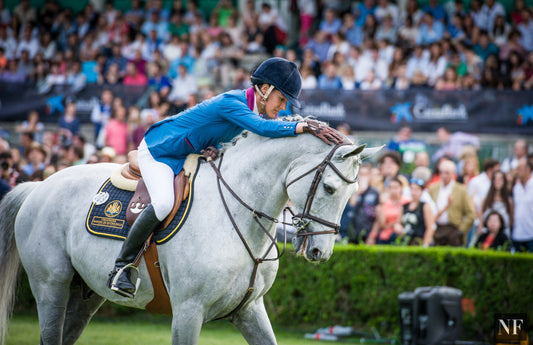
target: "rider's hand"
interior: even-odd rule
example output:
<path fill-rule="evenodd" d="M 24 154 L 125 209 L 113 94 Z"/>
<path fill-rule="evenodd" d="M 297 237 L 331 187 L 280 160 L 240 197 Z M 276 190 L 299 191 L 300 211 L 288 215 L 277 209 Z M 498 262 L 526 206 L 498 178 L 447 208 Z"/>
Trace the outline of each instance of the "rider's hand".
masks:
<path fill-rule="evenodd" d="M 219 150 L 216 148 L 212 146 L 208 146 L 206 149 L 202 150 L 201 149 L 201 154 L 209 160 L 215 160 L 218 158 L 219 154 Z"/>
<path fill-rule="evenodd" d="M 329 145 L 334 144 L 336 145 L 342 143 L 344 140 L 343 136 L 338 132 L 330 127 L 326 125 L 321 124 L 316 121 L 310 120 L 305 122 L 303 129 L 303 133 L 309 133 L 319 138 Z"/>

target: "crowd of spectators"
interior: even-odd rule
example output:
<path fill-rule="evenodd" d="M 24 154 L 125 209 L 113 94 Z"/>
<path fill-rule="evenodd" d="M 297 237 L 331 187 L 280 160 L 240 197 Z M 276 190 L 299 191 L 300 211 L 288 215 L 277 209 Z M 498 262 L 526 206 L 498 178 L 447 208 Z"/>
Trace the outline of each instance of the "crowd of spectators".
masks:
<path fill-rule="evenodd" d="M 529 154 L 526 140 L 516 140 L 513 156 L 500 162 L 492 158 L 483 160 L 483 170 L 479 170 L 478 148 L 469 144 L 476 141 L 474 136 L 459 132 L 453 133 L 454 137 L 463 139 L 461 145 L 460 139 L 445 141 L 450 136 L 442 137 L 441 148 L 432 156 L 436 161 L 431 171 L 431 160 L 421 141 L 412 139 L 409 127 L 403 127 L 396 138 L 392 139 L 376 165 L 364 162 L 359 171 L 359 190 L 353 195 L 344 211 L 341 223 L 341 236 L 345 242 L 372 244 L 435 245 L 463 246 L 490 249 L 533 252 L 533 155 Z M 443 127 L 438 131 L 447 131 Z"/>
<path fill-rule="evenodd" d="M 58 84 L 68 84 L 80 87 L 87 83 L 153 86 L 166 101 L 181 106 L 214 88 L 218 91 L 242 86 L 246 81 L 247 70 L 242 62 L 245 56 L 264 54 L 282 56 L 297 63 L 304 77 L 303 89 L 354 89 L 373 90 L 387 88 L 401 89 L 426 87 L 444 90 L 494 88 L 530 89 L 533 85 L 533 13 L 523 0 L 516 0 L 510 14 L 496 0 L 473 0 L 468 8 L 459 0 L 449 1 L 443 5 L 433 0 L 420 9 L 417 0 L 370 0 L 333 2 L 301 0 L 288 2 L 290 8 L 279 8 L 266 1 L 255 7 L 255 1 L 247 1 L 245 8 L 237 10 L 230 0 L 221 0 L 207 18 L 195 1 L 132 0 L 130 9 L 121 11 L 113 7 L 113 1 L 108 1 L 102 11 L 96 11 L 91 1 L 78 14 L 67 8 L 62 8 L 53 0 L 47 0 L 39 10 L 31 6 L 28 0 L 22 0 L 11 13 L 0 0 L 0 80 L 6 82 L 26 82 L 36 84 L 43 92 Z M 300 31 L 296 40 L 291 39 L 287 16 L 280 13 L 285 11 L 298 20 Z"/>

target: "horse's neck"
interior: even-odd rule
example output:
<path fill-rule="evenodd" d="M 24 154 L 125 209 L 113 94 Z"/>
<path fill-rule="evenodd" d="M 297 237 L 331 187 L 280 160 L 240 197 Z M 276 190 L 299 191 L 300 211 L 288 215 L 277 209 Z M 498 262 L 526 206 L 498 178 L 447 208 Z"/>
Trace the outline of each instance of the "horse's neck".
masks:
<path fill-rule="evenodd" d="M 225 155 L 221 170 L 222 175 L 229 185 L 241 199 L 251 207 L 272 217 L 278 217 L 281 213 L 288 200 L 285 185 L 285 180 L 289 165 L 297 157 L 297 153 L 287 149 L 286 140 L 280 139 L 271 140 L 266 144 L 257 138 L 241 139 L 242 140 L 249 140 L 258 145 L 247 143 L 241 147 L 237 146 L 228 150 Z M 238 220 L 239 226 L 243 225 L 241 231 L 249 238 L 255 238 L 255 242 L 259 241 L 264 244 L 267 238 L 259 228 L 250 211 L 246 210 L 245 216 Z M 275 224 L 262 218 L 261 223 L 272 232 Z M 232 207 L 243 209 L 229 194 L 225 193 L 227 200 L 231 201 Z"/>

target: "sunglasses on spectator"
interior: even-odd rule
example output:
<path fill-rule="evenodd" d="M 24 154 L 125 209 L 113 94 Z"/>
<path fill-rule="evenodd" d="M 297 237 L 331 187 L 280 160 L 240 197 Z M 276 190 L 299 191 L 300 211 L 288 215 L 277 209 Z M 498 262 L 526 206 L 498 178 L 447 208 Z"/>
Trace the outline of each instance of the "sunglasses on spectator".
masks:
<path fill-rule="evenodd" d="M 419 178 L 412 178 L 410 181 L 411 184 L 415 184 L 423 188 L 424 188 L 425 184 L 424 180 Z"/>

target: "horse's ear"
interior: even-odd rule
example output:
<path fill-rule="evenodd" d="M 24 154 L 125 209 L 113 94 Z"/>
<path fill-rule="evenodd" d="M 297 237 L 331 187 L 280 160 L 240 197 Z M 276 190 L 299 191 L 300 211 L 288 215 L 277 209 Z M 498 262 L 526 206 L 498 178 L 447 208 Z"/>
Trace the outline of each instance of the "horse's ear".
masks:
<path fill-rule="evenodd" d="M 373 156 L 383 149 L 386 146 L 384 145 L 383 145 L 379 147 L 366 148 L 362 151 L 360 159 L 363 160 Z"/>
<path fill-rule="evenodd" d="M 347 146 L 345 150 L 339 153 L 341 153 L 342 160 L 353 156 L 359 155 L 362 151 L 363 152 L 366 146 L 366 144 L 361 145 L 357 146 L 355 145 Z"/>

